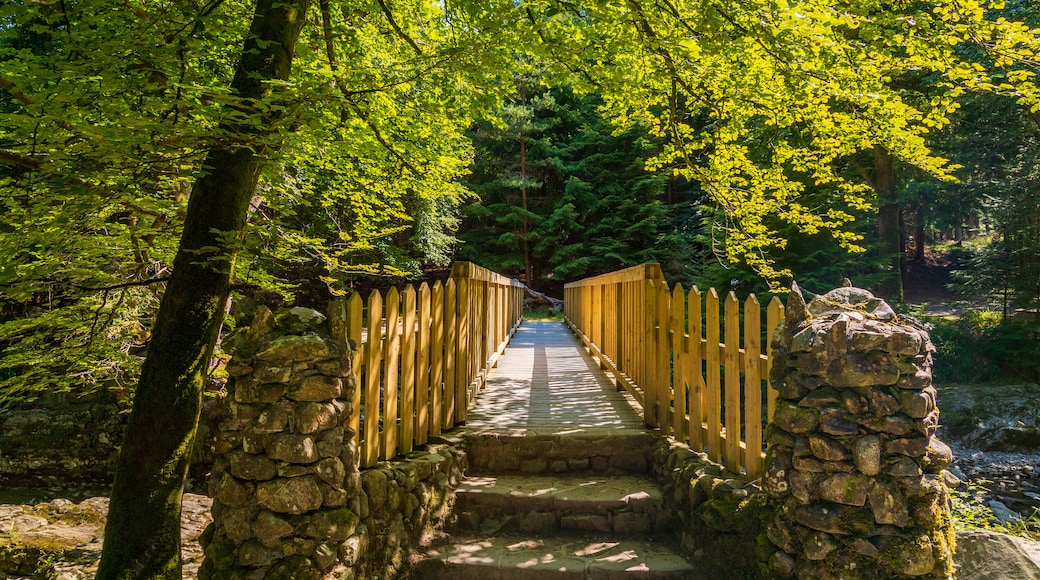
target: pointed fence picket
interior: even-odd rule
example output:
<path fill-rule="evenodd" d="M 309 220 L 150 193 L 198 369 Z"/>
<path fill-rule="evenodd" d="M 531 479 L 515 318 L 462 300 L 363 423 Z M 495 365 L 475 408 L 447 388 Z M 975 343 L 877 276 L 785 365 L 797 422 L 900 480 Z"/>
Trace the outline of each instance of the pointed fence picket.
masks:
<path fill-rule="evenodd" d="M 775 410 L 776 391 L 768 382 L 772 353 L 770 339 L 783 317 L 784 307 L 775 296 L 766 308 L 766 321 L 763 327 L 760 304 L 753 294 L 741 304 L 734 292 L 729 292 L 720 304 L 720 295 L 712 288 L 703 294 L 695 287 L 686 292 L 680 284 L 670 289 L 657 263 L 637 266 L 565 285 L 565 319 L 605 369 L 613 376 L 620 390 L 628 391 L 642 408 L 645 423 L 697 449 L 704 450 L 712 460 L 722 462 L 732 471 L 760 478 L 764 468 L 764 427 Z"/>
<path fill-rule="evenodd" d="M 346 335 L 353 347 L 352 377 L 356 387 L 348 422 L 349 432 L 357 440 L 361 467 L 367 467 L 404 453 L 464 421 L 472 399 L 482 391 L 488 373 L 495 364 L 519 325 L 522 315 L 523 287 L 519 282 L 466 262 L 456 262 L 445 285 L 438 281 L 431 288 L 424 282 L 418 289 L 408 286 L 403 291 L 393 288 L 384 297 L 374 290 L 365 302 L 355 292 L 345 303 Z"/>

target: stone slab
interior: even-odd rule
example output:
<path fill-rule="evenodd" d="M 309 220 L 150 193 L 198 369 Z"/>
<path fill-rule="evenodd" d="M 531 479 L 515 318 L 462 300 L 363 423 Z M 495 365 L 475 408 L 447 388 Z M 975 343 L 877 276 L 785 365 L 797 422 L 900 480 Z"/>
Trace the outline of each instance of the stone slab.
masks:
<path fill-rule="evenodd" d="M 643 541 L 560 538 L 527 539 L 515 537 L 496 537 L 492 538 L 459 538 L 449 545 L 431 548 L 425 559 L 412 571 L 411 578 L 430 580 L 534 580 L 580 579 L 607 580 L 635 579 L 646 580 L 686 579 L 693 580 L 702 578 L 689 563 L 669 547 L 657 542 Z"/>
<path fill-rule="evenodd" d="M 995 532 L 971 531 L 957 532 L 955 558 L 957 570 L 956 579 L 961 580 L 1040 580 L 1040 543 Z"/>
<path fill-rule="evenodd" d="M 495 527 L 547 533 L 562 531 L 584 532 L 593 531 L 626 535 L 638 535 L 651 533 L 663 525 L 663 496 L 658 485 L 647 478 L 626 475 L 568 474 L 540 476 L 511 474 L 494 476 L 471 476 L 462 481 L 455 493 L 455 513 L 469 514 L 456 520 L 456 528 L 467 530 L 481 529 L 481 523 L 494 522 Z"/>

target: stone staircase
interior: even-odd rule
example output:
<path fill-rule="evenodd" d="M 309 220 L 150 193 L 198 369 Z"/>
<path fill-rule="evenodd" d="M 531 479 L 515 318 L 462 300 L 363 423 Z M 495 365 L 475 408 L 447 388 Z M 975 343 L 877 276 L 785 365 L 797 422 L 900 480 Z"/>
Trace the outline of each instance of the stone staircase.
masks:
<path fill-rule="evenodd" d="M 412 566 L 411 580 L 632 579 L 693 579 L 699 577 L 689 563 L 674 550 L 673 518 L 666 508 L 661 490 L 649 474 L 650 433 L 628 432 L 621 434 L 599 434 L 502 436 L 495 434 L 472 434 L 465 437 L 471 472 L 456 491 L 448 537 L 428 548 L 422 560 Z"/>

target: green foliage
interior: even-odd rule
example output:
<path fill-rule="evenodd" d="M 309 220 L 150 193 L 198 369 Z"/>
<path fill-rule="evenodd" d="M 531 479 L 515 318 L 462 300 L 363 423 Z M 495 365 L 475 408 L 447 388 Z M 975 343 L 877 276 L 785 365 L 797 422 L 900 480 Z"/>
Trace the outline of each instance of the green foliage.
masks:
<path fill-rule="evenodd" d="M 1003 321 L 1000 312 L 984 310 L 968 310 L 957 320 L 935 320 L 929 333 L 937 350 L 935 354 L 935 379 L 940 382 L 986 382 L 995 380 L 1003 376 L 1017 375 L 1036 380 L 1040 369 L 1040 329 L 1030 317 L 1026 317 Z"/>
<path fill-rule="evenodd" d="M 474 50 L 486 28 L 452 29 L 461 15 L 448 16 L 444 7 L 416 1 L 394 3 L 391 27 L 381 7 L 364 3 L 334 4 L 325 16 L 315 6 L 312 23 L 327 20 L 328 26 L 306 26 L 290 79 L 265 101 L 238 108 L 229 93 L 231 75 L 255 4 L 247 0 L 169 3 L 148 0 L 128 7 L 95 0 L 73 3 L 8 2 L 0 8 L 0 316 L 0 407 L 32 399 L 39 390 L 89 389 L 133 381 L 178 241 L 192 178 L 203 172 L 202 161 L 208 148 L 255 133 L 248 146 L 265 152 L 265 168 L 244 233 L 226 241 L 240 248 L 234 280 L 247 293 L 317 301 L 347 290 L 360 275 L 413 276 L 426 265 L 448 263 L 458 205 L 467 193 L 457 182 L 472 157 L 463 133 L 473 115 L 495 103 L 496 91 L 482 70 L 509 71 L 495 50 Z"/>
<path fill-rule="evenodd" d="M 465 206 L 460 256 L 503 272 L 522 273 L 527 262 L 531 262 L 533 283 L 540 285 L 571 280 L 644 262 L 660 261 L 671 279 L 688 279 L 699 248 L 689 233 L 691 208 L 701 195 L 695 188 L 673 182 L 662 171 L 648 171 L 644 163 L 660 149 L 661 141 L 648 135 L 646 126 L 619 131 L 597 111 L 602 102 L 593 95 L 576 95 L 567 88 L 548 89 L 531 82 L 499 112 L 498 120 L 476 122 L 471 132 L 478 152 L 472 175 L 466 182 L 480 197 L 480 201 Z"/>
<path fill-rule="evenodd" d="M 698 235 L 699 242 L 715 249 L 714 258 L 702 265 L 694 276 L 692 282 L 702 288 L 735 288 L 739 294 L 756 293 L 759 297 L 788 287 L 791 280 L 795 280 L 802 289 L 814 293 L 824 293 L 841 285 L 846 277 L 858 287 L 873 288 L 887 272 L 885 258 L 872 251 L 866 253 L 848 250 L 835 243 L 829 235 L 823 233 L 807 234 L 801 232 L 795 227 L 778 223 L 772 224 L 787 241 L 787 249 L 776 256 L 776 264 L 791 274 L 780 279 L 783 288 L 778 288 L 747 264 L 730 262 L 725 257 L 725 246 L 729 240 L 716 222 L 717 214 L 709 207 L 703 207 Z M 860 215 L 853 231 L 864 232 L 870 228 L 870 222 L 866 215 Z M 826 196 L 822 194 L 819 198 L 822 202 Z M 806 199 L 818 199 L 809 195 Z"/>
<path fill-rule="evenodd" d="M 1019 520 L 1001 521 L 986 503 L 986 498 L 990 492 L 984 487 L 992 482 L 984 480 L 977 480 L 968 484 L 965 490 L 951 490 L 952 510 L 952 516 L 954 528 L 959 531 L 993 531 L 1036 541 L 1040 539 L 1040 510 L 1034 509 L 1033 513 Z"/>
<path fill-rule="evenodd" d="M 348 290 L 364 276 L 408 276 L 451 259 L 458 205 L 469 195 L 459 181 L 476 156 L 472 186 L 486 203 L 466 209 L 468 237 L 459 254 L 500 270 L 529 270 L 544 282 L 556 282 L 645 261 L 660 261 L 674 280 L 689 280 L 717 254 L 721 262 L 743 264 L 774 288 L 789 275 L 828 287 L 842 274 L 862 283 L 868 265 L 856 257 L 869 230 L 855 223 L 876 205 L 868 171 L 858 167 L 879 146 L 905 167 L 948 180 L 955 168 L 926 141 L 952 121 L 967 92 L 992 94 L 1020 109 L 1015 126 L 1022 126 L 1039 100 L 1033 63 L 1040 43 L 1032 4 L 949 0 L 891 7 L 869 2 L 834 3 L 817 0 L 712 4 L 570 3 L 553 0 L 441 3 L 402 0 L 389 7 L 362 1 L 313 6 L 286 89 L 244 109 L 227 90 L 254 4 L 248 0 L 165 2 L 146 0 L 129 7 L 99 0 L 53 3 L 18 0 L 0 5 L 0 306 L 7 321 L 0 325 L 0 392 L 29 398 L 46 369 L 79 385 L 134 375 L 139 356 L 85 349 L 94 319 L 110 320 L 109 345 L 139 344 L 176 249 L 192 175 L 200 174 L 204 152 L 255 126 L 269 128 L 246 145 L 265 152 L 265 169 L 234 268 L 238 285 L 316 300 Z M 1037 205 L 1033 186 L 1016 197 L 993 192 L 1003 206 L 999 235 L 1014 251 L 1013 306 L 1028 308 L 1040 301 L 1037 219 L 1019 210 Z M 496 120 L 473 125 L 474 148 L 463 131 L 522 85 L 529 94 L 505 103 Z M 19 322 L 44 313 L 42 339 Z M 1035 162 L 1004 155 L 1022 167 L 1016 176 L 1034 178 Z M 521 142 L 532 163 L 529 173 L 515 170 Z M 524 190 L 532 194 L 527 210 L 515 198 Z M 709 271 L 708 278 L 747 278 Z M 144 283 L 151 291 L 120 292 Z M 971 143 L 965 132 L 948 140 Z"/>
<path fill-rule="evenodd" d="M 1006 95 L 972 95 L 954 118 L 955 122 L 938 136 L 935 146 L 946 151 L 962 168 L 957 172 L 959 183 L 940 185 L 920 177 L 911 183 L 909 193 L 932 227 L 965 229 L 972 217 L 978 217 L 979 228 L 969 234 L 976 237 L 968 243 L 959 243 L 955 254 L 962 268 L 954 273 L 954 286 L 969 298 L 1000 302 L 1006 317 L 1014 308 L 1035 311 L 1040 305 L 1040 195 L 1040 142 L 1035 115 Z"/>
<path fill-rule="evenodd" d="M 536 309 L 528 309 L 523 312 L 523 317 L 525 321 L 538 322 L 561 322 L 564 318 L 563 312 L 551 310 L 547 308 L 538 308 Z"/>

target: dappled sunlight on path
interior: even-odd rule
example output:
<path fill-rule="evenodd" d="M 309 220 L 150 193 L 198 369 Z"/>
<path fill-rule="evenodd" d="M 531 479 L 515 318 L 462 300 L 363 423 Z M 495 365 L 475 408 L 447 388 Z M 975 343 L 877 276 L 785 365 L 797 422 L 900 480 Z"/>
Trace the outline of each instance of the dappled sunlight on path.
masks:
<path fill-rule="evenodd" d="M 534 435 L 616 433 L 620 430 L 643 430 L 642 421 L 623 392 L 618 392 L 605 373 L 601 371 L 564 324 L 559 322 L 525 322 L 517 332 L 498 365 L 491 373 L 484 392 L 478 397 L 467 419 L 467 430 L 514 435 Z"/>

